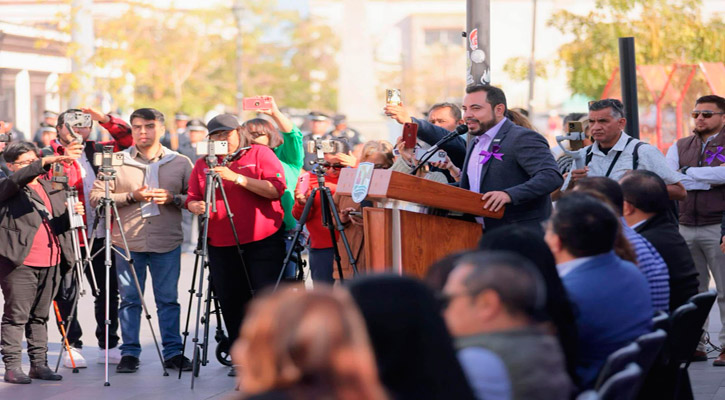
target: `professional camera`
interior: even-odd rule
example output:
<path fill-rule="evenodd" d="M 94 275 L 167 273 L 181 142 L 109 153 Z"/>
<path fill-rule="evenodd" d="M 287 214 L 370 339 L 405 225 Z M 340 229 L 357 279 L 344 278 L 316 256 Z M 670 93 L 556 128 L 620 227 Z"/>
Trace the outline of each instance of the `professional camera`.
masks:
<path fill-rule="evenodd" d="M 113 146 L 104 146 L 102 152 L 94 154 L 94 165 L 106 169 L 124 165 L 123 154 L 119 153 L 114 153 Z"/>

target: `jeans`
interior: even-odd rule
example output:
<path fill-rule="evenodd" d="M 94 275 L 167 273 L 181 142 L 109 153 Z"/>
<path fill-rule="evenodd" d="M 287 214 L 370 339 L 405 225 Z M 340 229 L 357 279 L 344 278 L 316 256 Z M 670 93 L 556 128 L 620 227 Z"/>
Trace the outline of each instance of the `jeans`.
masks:
<path fill-rule="evenodd" d="M 61 316 L 66 323 L 67 337 L 70 346 L 80 349 L 84 343 L 81 341 L 82 331 L 77 319 L 77 307 L 70 324 L 67 323 L 69 314 L 72 308 L 74 299 L 78 297 L 80 291 L 73 279 L 73 272 L 69 271 L 62 278 L 58 293 L 55 297 Z M 105 255 L 102 251 L 92 260 L 91 267 L 94 272 L 99 291 L 98 296 L 94 296 L 94 311 L 96 323 L 95 335 L 100 348 L 105 350 L 105 278 L 106 272 Z M 109 285 L 109 318 L 111 322 L 109 329 L 109 348 L 115 348 L 120 340 L 117 332 L 119 327 L 118 314 L 119 300 L 115 261 L 115 256 L 111 261 Z M 92 255 L 96 253 L 104 247 L 104 238 L 96 238 L 93 244 Z M 85 268 L 86 283 L 91 288 L 92 277 L 90 268 Z M 86 251 L 84 246 L 82 252 Z"/>
<path fill-rule="evenodd" d="M 710 280 L 711 273 L 717 290 L 717 302 L 721 319 L 722 326 L 719 334 L 719 340 L 721 345 L 725 345 L 725 257 L 720 248 L 721 229 L 720 224 L 713 224 L 702 226 L 690 226 L 680 225 L 679 230 L 686 242 L 691 252 L 698 273 L 699 291 L 702 292 L 709 290 Z M 709 324 L 709 318 L 705 322 L 704 328 L 706 331 Z"/>
<path fill-rule="evenodd" d="M 319 282 L 333 284 L 334 282 L 333 274 L 334 254 L 334 250 L 331 246 L 330 248 L 315 249 L 311 248 L 309 250 L 309 257 L 311 276 L 314 283 Z"/>
<path fill-rule="evenodd" d="M 169 252 L 163 253 L 141 252 L 130 252 L 141 289 L 144 289 L 147 273 L 147 266 L 152 279 L 152 285 L 156 304 L 159 328 L 161 334 L 164 360 L 168 359 L 182 353 L 182 342 L 180 334 L 180 307 L 177 290 L 180 271 L 181 246 Z M 141 299 L 136 288 L 132 273 L 128 262 L 116 253 L 116 263 L 118 274 L 118 285 L 121 298 L 121 304 L 119 310 L 119 318 L 121 326 L 123 344 L 119 347 L 123 356 L 133 356 L 138 358 L 141 352 L 139 333 L 142 308 Z"/>
<path fill-rule="evenodd" d="M 24 334 L 27 340 L 28 355 L 32 366 L 41 366 L 47 364 L 47 323 L 52 300 L 58 287 L 60 277 L 58 266 L 44 267 L 15 266 L 0 262 L 0 284 L 5 301 L 0 332 L 0 344 L 2 348 L 3 360 L 7 369 L 21 367 L 22 338 Z"/>

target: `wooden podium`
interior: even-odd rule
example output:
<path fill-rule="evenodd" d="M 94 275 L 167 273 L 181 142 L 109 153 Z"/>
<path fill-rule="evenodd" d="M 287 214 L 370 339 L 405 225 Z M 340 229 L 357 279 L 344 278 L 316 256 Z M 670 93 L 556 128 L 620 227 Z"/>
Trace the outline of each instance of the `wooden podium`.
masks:
<path fill-rule="evenodd" d="M 481 224 L 405 210 L 422 206 L 431 207 L 493 218 L 502 218 L 504 210 L 495 213 L 483 210 L 482 194 L 402 173 L 389 170 L 374 170 L 366 199 L 374 202 L 375 207 L 365 207 L 363 216 L 364 222 L 364 248 L 368 269 L 374 271 L 388 271 L 420 277 L 424 276 L 430 264 L 446 255 L 456 251 L 475 248 L 482 234 Z M 351 195 L 357 169 L 346 168 L 341 170 L 336 193 L 342 195 Z"/>

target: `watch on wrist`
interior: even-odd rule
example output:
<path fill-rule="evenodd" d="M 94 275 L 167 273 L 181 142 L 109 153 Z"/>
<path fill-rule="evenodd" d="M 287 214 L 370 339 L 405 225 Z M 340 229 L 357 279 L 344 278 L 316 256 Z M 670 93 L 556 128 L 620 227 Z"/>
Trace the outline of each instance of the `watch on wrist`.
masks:
<path fill-rule="evenodd" d="M 181 208 L 183 204 L 182 198 L 181 195 L 177 194 L 176 193 L 173 197 L 173 204 Z"/>
<path fill-rule="evenodd" d="M 235 180 L 234 183 L 241 186 L 243 182 L 244 179 L 242 174 L 239 174 Z"/>

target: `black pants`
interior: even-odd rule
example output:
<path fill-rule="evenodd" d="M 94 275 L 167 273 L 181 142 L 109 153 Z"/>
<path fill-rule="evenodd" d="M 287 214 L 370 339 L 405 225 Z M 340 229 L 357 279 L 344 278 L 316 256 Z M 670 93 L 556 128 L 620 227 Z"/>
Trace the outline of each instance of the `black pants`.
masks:
<path fill-rule="evenodd" d="M 39 366 L 47 364 L 47 325 L 51 304 L 59 283 L 59 270 L 58 266 L 48 267 L 30 267 L 22 265 L 17 267 L 0 263 L 0 283 L 5 301 L 2 319 L 0 326 L 0 344 L 2 348 L 3 361 L 7 369 L 20 367 L 21 363 L 22 341 L 24 333 L 27 340 L 28 354 L 32 366 Z"/>
<path fill-rule="evenodd" d="M 105 276 L 106 272 L 104 252 L 100 252 L 92 261 L 92 266 L 100 293 L 94 299 L 94 311 L 96 323 L 95 335 L 100 348 L 105 349 Z M 109 329 L 109 349 L 117 346 L 119 342 L 118 330 L 119 324 L 118 316 L 119 296 L 115 261 L 115 257 L 111 257 L 111 274 L 109 282 L 109 318 L 111 322 Z M 73 301 L 79 296 L 79 288 L 75 282 L 73 272 L 69 271 L 62 278 L 60 288 L 55 298 L 64 321 L 68 321 L 68 317 L 73 305 Z M 71 322 L 66 328 L 69 345 L 76 348 L 82 348 L 83 342 L 81 341 L 82 331 L 77 319 L 77 307 Z M 105 241 L 101 238 L 96 238 L 93 244 L 92 255 L 103 248 Z M 90 268 L 85 268 L 85 275 L 90 288 L 92 280 Z M 81 250 L 85 252 L 85 247 Z"/>
<path fill-rule="evenodd" d="M 209 246 L 210 273 L 214 289 L 219 300 L 230 343 L 236 340 L 246 309 L 247 304 L 252 297 L 236 246 L 222 247 Z M 257 294 L 262 289 L 275 283 L 283 263 L 285 252 L 285 244 L 282 229 L 274 234 L 262 240 L 242 245 L 244 262 L 247 268 L 253 289 Z"/>

